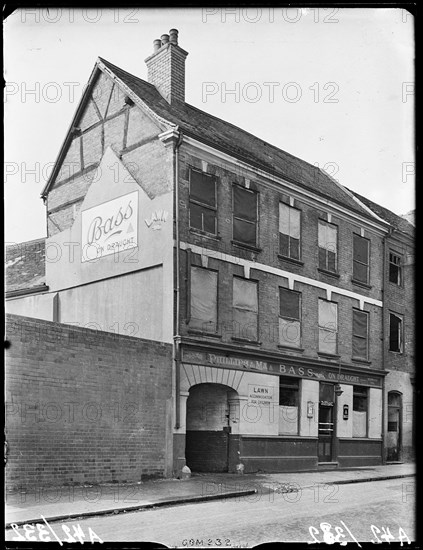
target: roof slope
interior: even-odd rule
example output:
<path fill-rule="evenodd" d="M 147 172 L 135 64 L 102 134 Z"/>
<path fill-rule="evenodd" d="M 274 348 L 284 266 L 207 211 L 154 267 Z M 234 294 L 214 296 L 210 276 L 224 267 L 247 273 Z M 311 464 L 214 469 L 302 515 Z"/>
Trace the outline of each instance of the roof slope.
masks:
<path fill-rule="evenodd" d="M 99 58 L 101 62 L 121 80 L 140 99 L 154 112 L 171 123 L 179 126 L 183 133 L 217 149 L 222 150 L 251 165 L 298 184 L 302 187 L 314 193 L 319 193 L 344 206 L 367 217 L 372 216 L 364 209 L 324 172 L 315 166 L 276 147 L 243 130 L 238 127 L 211 115 L 184 102 L 176 102 L 171 105 L 164 99 L 153 85 L 125 71 L 103 59 Z"/>
<path fill-rule="evenodd" d="M 22 290 L 34 290 L 45 284 L 45 238 L 42 238 L 13 245 L 6 247 L 6 260 L 5 264 L 6 282 L 6 292 L 14 292 Z"/>
<path fill-rule="evenodd" d="M 388 222 L 393 228 L 412 237 L 415 235 L 415 230 L 414 226 L 401 216 L 398 215 L 387 209 L 352 190 L 348 190 L 354 195 L 381 218 Z"/>

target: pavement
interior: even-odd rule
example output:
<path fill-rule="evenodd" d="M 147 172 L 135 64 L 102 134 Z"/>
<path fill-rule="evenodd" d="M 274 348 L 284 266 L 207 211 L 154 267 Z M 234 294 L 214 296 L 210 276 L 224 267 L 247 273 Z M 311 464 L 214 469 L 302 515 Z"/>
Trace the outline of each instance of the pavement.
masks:
<path fill-rule="evenodd" d="M 213 500 L 235 498 L 239 499 L 255 493 L 265 494 L 270 492 L 287 493 L 318 485 L 331 485 L 369 482 L 415 476 L 415 465 L 408 463 L 349 469 L 321 471 L 280 473 L 230 474 L 192 474 L 191 479 L 161 479 L 129 484 L 114 484 L 54 487 L 39 487 L 22 491 L 6 492 L 6 528 L 12 524 L 21 525 L 27 523 L 43 523 L 44 519 L 50 522 L 111 514 L 115 514 L 138 510 Z"/>

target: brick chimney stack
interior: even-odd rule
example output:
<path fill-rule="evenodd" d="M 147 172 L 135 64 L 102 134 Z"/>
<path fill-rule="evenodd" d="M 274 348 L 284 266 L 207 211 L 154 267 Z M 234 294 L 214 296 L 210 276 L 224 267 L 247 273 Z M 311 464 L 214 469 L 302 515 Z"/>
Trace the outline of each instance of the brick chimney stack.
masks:
<path fill-rule="evenodd" d="M 153 40 L 154 53 L 145 60 L 148 70 L 148 82 L 154 85 L 163 97 L 171 104 L 177 101 L 185 102 L 185 60 L 188 53 L 178 46 L 178 30 L 172 28 L 168 34 L 163 34 L 160 39 Z"/>

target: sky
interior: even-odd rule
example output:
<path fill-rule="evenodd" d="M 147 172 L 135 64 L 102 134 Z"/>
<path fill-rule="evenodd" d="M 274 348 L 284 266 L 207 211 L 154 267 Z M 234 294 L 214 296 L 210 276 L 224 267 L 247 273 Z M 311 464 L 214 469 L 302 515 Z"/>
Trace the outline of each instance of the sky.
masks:
<path fill-rule="evenodd" d="M 360 8 L 278 8 L 102 9 L 26 8 L 15 11 L 4 23 L 5 119 L 5 225 L 6 243 L 17 243 L 46 236 L 46 214 L 40 195 L 55 161 L 94 65 L 98 56 L 147 81 L 146 59 L 153 51 L 153 40 L 175 28 L 179 30 L 179 45 L 189 53 L 186 63 L 186 102 L 236 125 L 272 144 L 325 170 L 342 184 L 400 215 L 415 209 L 414 146 L 414 24 L 412 15 L 402 9 Z"/>

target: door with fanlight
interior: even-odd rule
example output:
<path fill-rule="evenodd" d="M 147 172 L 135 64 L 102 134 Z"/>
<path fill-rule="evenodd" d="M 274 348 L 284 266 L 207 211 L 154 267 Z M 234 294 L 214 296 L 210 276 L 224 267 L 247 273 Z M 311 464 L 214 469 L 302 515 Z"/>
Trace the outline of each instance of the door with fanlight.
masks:
<path fill-rule="evenodd" d="M 318 430 L 318 462 L 331 462 L 333 458 L 333 445 L 334 423 L 334 384 L 322 382 L 321 381 L 319 389 L 319 407 Z"/>

